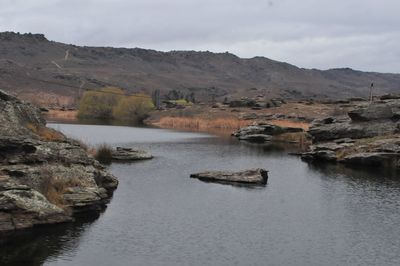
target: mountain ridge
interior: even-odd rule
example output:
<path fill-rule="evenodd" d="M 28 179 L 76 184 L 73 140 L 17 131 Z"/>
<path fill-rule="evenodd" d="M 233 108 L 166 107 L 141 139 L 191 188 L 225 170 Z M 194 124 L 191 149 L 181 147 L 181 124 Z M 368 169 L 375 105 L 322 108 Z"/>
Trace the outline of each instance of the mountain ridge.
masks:
<path fill-rule="evenodd" d="M 309 98 L 326 99 L 339 99 L 351 97 L 368 97 L 370 83 L 374 83 L 378 94 L 393 93 L 400 90 L 400 74 L 390 73 L 365 72 L 348 68 L 337 68 L 326 70 L 300 68 L 289 63 L 276 61 L 262 56 L 257 56 L 250 58 L 241 58 L 231 53 L 215 53 L 208 51 L 175 51 L 163 52 L 151 49 L 137 48 L 78 46 L 49 40 L 42 34 L 4 32 L 0 34 L 0 87 L 21 97 L 32 100 L 32 96 L 40 94 L 49 101 L 50 96 L 66 101 L 60 104 L 73 104 L 79 96 L 80 89 L 94 89 L 106 86 L 118 86 L 130 92 L 141 92 L 150 93 L 157 88 L 164 94 L 171 90 L 179 90 L 183 92 L 194 92 L 199 100 L 205 101 L 215 98 L 219 99 L 232 98 L 263 96 L 270 98 L 279 97 L 296 100 Z"/>

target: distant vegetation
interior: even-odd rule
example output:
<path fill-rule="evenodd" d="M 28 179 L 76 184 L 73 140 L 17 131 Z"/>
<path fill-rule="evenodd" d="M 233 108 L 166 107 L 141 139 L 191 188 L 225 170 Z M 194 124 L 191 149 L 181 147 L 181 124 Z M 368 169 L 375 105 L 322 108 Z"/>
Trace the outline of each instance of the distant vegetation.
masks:
<path fill-rule="evenodd" d="M 131 122 L 140 122 L 147 117 L 149 112 L 154 109 L 154 105 L 150 96 L 144 94 L 130 95 L 126 95 L 122 89 L 113 87 L 109 87 L 96 91 L 88 91 L 84 93 L 79 105 L 78 117 L 83 118 L 109 120 L 117 120 Z"/>

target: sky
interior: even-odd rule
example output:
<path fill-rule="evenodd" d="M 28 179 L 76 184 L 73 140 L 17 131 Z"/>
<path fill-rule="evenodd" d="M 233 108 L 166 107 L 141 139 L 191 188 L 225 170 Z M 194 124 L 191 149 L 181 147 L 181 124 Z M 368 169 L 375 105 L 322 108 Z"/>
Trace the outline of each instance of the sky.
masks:
<path fill-rule="evenodd" d="M 136 47 L 165 51 L 174 50 L 197 50 L 219 52 L 230 52 L 244 58 L 262 56 L 296 65 L 300 67 L 324 69 L 346 67 L 367 71 L 400 73 L 400 0 L 199 0 L 31 0 L 0 0 L 0 31 L 43 33 L 48 39 L 71 44 L 93 46 Z"/>

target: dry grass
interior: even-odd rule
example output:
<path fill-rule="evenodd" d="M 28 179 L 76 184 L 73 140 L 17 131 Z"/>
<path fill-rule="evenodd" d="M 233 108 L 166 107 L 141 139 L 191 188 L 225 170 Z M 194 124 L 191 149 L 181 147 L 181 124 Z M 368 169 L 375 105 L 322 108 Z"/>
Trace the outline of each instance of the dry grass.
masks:
<path fill-rule="evenodd" d="M 107 164 L 111 163 L 112 159 L 112 152 L 113 148 L 106 144 L 101 144 L 97 149 L 94 154 L 94 158 L 98 160 L 100 163 Z"/>
<path fill-rule="evenodd" d="M 40 192 L 44 195 L 49 202 L 61 208 L 65 208 L 65 202 L 63 196 L 67 189 L 73 187 L 78 187 L 82 186 L 82 183 L 78 177 L 70 178 L 63 178 L 55 176 L 53 172 L 47 169 L 43 169 L 40 174 L 41 176 Z"/>
<path fill-rule="evenodd" d="M 77 119 L 77 111 L 75 110 L 68 110 L 64 111 L 60 110 L 54 110 L 52 109 L 45 113 L 44 114 L 45 118 L 48 120 L 53 120 L 58 121 L 56 120 L 65 121 L 76 121 Z"/>
<path fill-rule="evenodd" d="M 163 117 L 154 125 L 166 128 L 181 129 L 188 129 L 202 131 L 207 131 L 211 129 L 232 130 L 236 130 L 240 128 L 248 125 L 252 123 L 252 121 L 248 121 L 240 120 L 236 118 L 220 118 L 210 119 L 202 118 L 180 117 Z"/>
<path fill-rule="evenodd" d="M 39 136 L 41 140 L 48 141 L 61 141 L 65 140 L 65 136 L 61 133 L 53 129 L 38 125 L 32 124 L 33 123 L 29 123 L 25 126 L 35 134 Z"/>

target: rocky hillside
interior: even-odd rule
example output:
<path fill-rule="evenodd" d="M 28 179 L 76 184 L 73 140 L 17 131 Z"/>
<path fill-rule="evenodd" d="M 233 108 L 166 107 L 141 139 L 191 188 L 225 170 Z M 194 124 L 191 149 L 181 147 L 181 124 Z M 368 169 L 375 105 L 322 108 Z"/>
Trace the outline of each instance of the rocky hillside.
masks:
<path fill-rule="evenodd" d="M 219 99 L 261 95 L 268 97 L 280 97 L 296 99 L 309 97 L 330 98 L 345 98 L 355 96 L 368 97 L 370 83 L 374 81 L 377 92 L 381 94 L 393 92 L 400 89 L 400 74 L 367 73 L 346 68 L 323 71 L 312 69 L 304 69 L 285 63 L 275 61 L 262 57 L 243 59 L 229 53 L 220 53 L 184 51 L 159 52 L 154 50 L 101 47 L 82 47 L 50 41 L 40 34 L 18 34 L 10 32 L 0 33 L 0 87 L 16 94 L 23 98 L 47 103 L 50 102 L 61 105 L 70 105 L 79 95 L 79 88 L 97 88 L 109 85 L 121 87 L 133 92 L 140 91 L 150 92 L 154 89 L 160 89 L 162 93 L 173 89 L 188 93 L 194 92 L 197 98 L 204 100 L 214 98 Z"/>
<path fill-rule="evenodd" d="M 110 174 L 95 160 L 87 155 L 85 151 L 79 143 L 66 137 L 60 133 L 46 127 L 38 109 L 31 105 L 21 101 L 0 90 L 0 227 L 0 238 L 17 230 L 28 228 L 38 225 L 70 221 L 75 214 L 86 212 L 99 212 L 109 200 L 118 183 L 116 179 Z"/>

